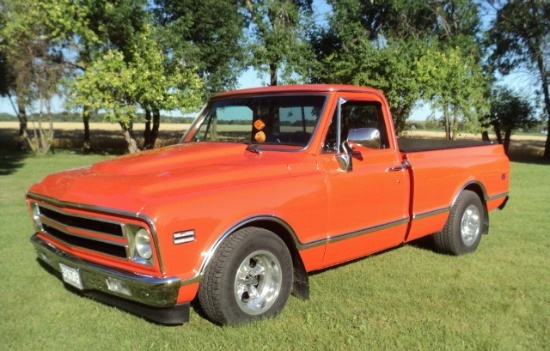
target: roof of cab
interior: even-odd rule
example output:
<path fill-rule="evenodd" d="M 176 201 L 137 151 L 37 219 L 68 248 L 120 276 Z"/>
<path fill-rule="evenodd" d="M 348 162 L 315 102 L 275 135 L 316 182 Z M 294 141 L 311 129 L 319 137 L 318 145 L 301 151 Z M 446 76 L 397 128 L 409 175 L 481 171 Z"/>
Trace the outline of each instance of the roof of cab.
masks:
<path fill-rule="evenodd" d="M 351 85 L 333 84 L 306 84 L 302 85 L 290 85 L 270 86 L 235 90 L 219 93 L 213 96 L 215 98 L 226 97 L 236 95 L 266 94 L 273 93 L 283 93 L 296 92 L 311 93 L 334 92 L 340 91 L 347 92 L 368 92 L 382 95 L 382 91 L 369 87 L 364 87 Z"/>

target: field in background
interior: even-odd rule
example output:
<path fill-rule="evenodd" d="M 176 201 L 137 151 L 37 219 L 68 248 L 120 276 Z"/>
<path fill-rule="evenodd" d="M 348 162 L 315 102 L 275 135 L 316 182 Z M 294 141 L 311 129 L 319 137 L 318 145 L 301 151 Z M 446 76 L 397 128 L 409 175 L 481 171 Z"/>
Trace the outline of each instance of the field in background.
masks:
<path fill-rule="evenodd" d="M 90 127 L 91 133 L 91 150 L 98 152 L 106 152 L 116 154 L 125 153 L 127 147 L 118 125 L 111 123 L 91 123 Z M 513 134 L 510 149 L 510 156 L 513 160 L 528 157 L 540 157 L 543 153 L 546 136 L 541 134 Z M 82 148 L 83 132 L 82 122 L 55 122 L 54 127 L 54 149 L 68 149 L 77 150 Z M 161 124 L 156 147 L 169 145 L 177 143 L 190 124 L 174 124 L 164 123 Z M 0 122 L 0 148 L 15 148 L 17 144 L 16 138 L 18 127 L 18 122 Z M 429 144 L 429 139 L 442 139 L 444 135 L 443 131 L 418 130 L 407 131 L 403 134 L 402 138 L 425 138 Z M 144 123 L 134 123 L 134 134 L 140 144 L 143 140 Z M 464 140 L 468 139 L 481 140 L 481 135 L 461 133 L 459 139 Z M 231 128 L 234 126 L 218 126 L 222 128 Z M 494 135 L 490 135 L 492 141 L 497 139 Z M 29 123 L 29 129 L 33 125 Z"/>
<path fill-rule="evenodd" d="M 117 154 L 126 152 L 127 146 L 121 132 L 120 125 L 111 123 L 90 123 L 91 147 L 93 151 Z M 56 122 L 54 125 L 54 140 L 53 145 L 54 149 L 81 149 L 83 142 L 83 124 L 80 122 Z M 169 145 L 177 143 L 190 124 L 161 124 L 156 147 Z M 0 122 L 0 147 L 15 147 L 17 143 L 16 138 L 19 125 L 17 122 Z M 145 123 L 135 123 L 133 127 L 135 136 L 139 144 L 143 142 L 143 132 L 145 128 Z M 30 122 L 28 127 L 32 135 L 33 126 Z M 48 125 L 43 123 L 42 126 L 44 129 Z"/>
<path fill-rule="evenodd" d="M 236 327 L 219 327 L 202 318 L 196 306 L 191 310 L 191 321 L 183 326 L 167 327 L 154 324 L 117 309 L 80 296 L 64 287 L 60 280 L 39 265 L 29 240 L 32 227 L 23 199 L 26 188 L 49 173 L 92 163 L 112 156 L 86 155 L 64 150 L 41 158 L 0 150 L 0 272 L 1 350 L 331 350 L 547 350 L 550 343 L 550 281 L 548 277 L 550 238 L 548 231 L 550 221 L 547 211 L 550 200 L 550 165 L 519 162 L 512 164 L 510 200 L 504 211 L 491 213 L 491 234 L 484 236 L 476 253 L 459 257 L 436 254 L 424 245 L 407 245 L 348 264 L 310 275 L 311 297 L 307 302 L 292 297 L 282 314 L 274 319 Z"/>
<path fill-rule="evenodd" d="M 540 134 L 535 134 L 519 133 L 517 134 L 512 134 L 509 150 L 509 155 L 511 159 L 519 160 L 526 158 L 534 158 L 543 157 L 546 135 Z M 443 139 L 444 137 L 444 131 L 436 131 L 417 130 L 413 131 L 408 131 L 404 132 L 402 138 L 419 138 L 428 140 Z M 481 140 L 481 135 L 477 134 L 459 133 L 458 140 Z M 492 132 L 489 136 L 492 142 L 496 142 L 496 136 Z"/>

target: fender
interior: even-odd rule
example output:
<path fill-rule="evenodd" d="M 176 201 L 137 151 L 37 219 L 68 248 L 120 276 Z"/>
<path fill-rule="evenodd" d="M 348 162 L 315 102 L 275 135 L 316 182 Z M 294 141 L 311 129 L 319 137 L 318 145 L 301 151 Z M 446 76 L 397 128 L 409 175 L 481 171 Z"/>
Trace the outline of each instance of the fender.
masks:
<path fill-rule="evenodd" d="M 283 239 L 287 246 L 292 256 L 294 271 L 293 287 L 292 291 L 294 295 L 304 300 L 309 299 L 309 282 L 308 275 L 301 257 L 299 251 L 311 245 L 305 245 L 299 241 L 295 232 L 288 223 L 281 219 L 270 215 L 258 215 L 247 218 L 233 225 L 223 232 L 206 253 L 205 258 L 200 266 L 196 277 L 192 281 L 202 280 L 205 271 L 216 251 L 222 242 L 230 235 L 241 228 L 253 226 L 260 227 L 270 230 Z M 318 244 L 316 245 L 324 244 L 324 241 Z"/>

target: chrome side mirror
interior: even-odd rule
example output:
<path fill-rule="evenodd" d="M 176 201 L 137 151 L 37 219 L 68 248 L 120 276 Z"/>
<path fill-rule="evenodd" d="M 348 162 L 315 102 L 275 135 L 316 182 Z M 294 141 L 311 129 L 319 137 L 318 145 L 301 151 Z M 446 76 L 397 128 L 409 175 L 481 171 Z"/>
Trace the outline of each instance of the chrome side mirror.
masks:
<path fill-rule="evenodd" d="M 376 149 L 380 149 L 382 144 L 381 139 L 380 131 L 376 128 L 355 128 L 350 130 L 348 136 L 347 141 L 364 147 Z"/>
<path fill-rule="evenodd" d="M 352 171 L 353 166 L 352 161 L 352 153 L 353 149 L 352 148 L 347 141 L 344 141 L 341 148 L 343 152 L 336 155 L 336 158 L 338 162 L 340 167 L 343 171 L 348 172 Z"/>
<path fill-rule="evenodd" d="M 351 144 L 355 144 L 364 147 L 376 149 L 380 149 L 382 143 L 379 129 L 374 128 L 357 128 L 349 130 L 347 141 L 342 142 L 341 147 L 342 152 L 337 154 L 336 158 L 342 171 L 349 172 L 353 170 L 352 154 L 353 148 Z"/>

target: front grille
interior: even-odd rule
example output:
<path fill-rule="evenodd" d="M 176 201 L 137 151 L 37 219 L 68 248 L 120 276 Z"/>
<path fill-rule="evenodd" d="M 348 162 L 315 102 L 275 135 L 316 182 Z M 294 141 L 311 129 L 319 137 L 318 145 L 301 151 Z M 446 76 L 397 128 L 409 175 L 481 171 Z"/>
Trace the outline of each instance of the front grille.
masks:
<path fill-rule="evenodd" d="M 45 217 L 49 218 L 66 226 L 89 230 L 102 233 L 123 237 L 122 225 L 116 223 L 112 223 L 91 219 L 79 217 L 58 212 L 42 206 L 39 206 L 40 214 Z"/>
<path fill-rule="evenodd" d="M 124 238 L 123 225 L 120 223 L 112 222 L 105 220 L 87 218 L 53 209 L 49 207 L 39 206 L 39 210 L 43 231 L 53 237 L 73 247 L 78 247 L 94 251 L 121 258 L 128 258 L 126 246 L 112 237 Z M 85 231 L 90 232 L 96 235 L 86 237 L 85 235 Z"/>
<path fill-rule="evenodd" d="M 84 248 L 123 258 L 127 258 L 126 250 L 124 246 L 102 242 L 87 238 L 71 235 L 61 231 L 53 227 L 43 224 L 43 228 L 45 232 L 58 239 L 70 245 Z"/>

